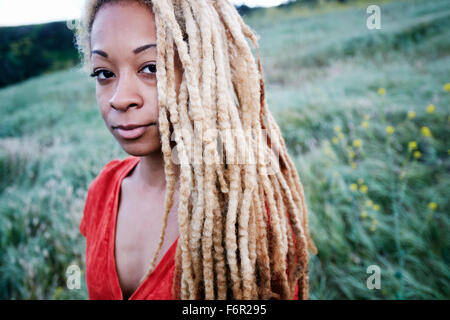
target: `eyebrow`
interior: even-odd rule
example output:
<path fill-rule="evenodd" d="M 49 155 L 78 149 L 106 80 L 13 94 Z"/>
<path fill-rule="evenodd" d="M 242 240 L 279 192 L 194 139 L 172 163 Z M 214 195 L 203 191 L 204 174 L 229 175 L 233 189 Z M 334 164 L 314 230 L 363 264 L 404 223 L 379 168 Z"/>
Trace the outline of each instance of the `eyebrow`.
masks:
<path fill-rule="evenodd" d="M 137 54 L 150 48 L 156 47 L 156 44 L 154 43 L 150 43 L 152 44 L 147 44 L 139 47 L 133 50 L 133 54 Z M 104 51 L 100 50 L 92 50 L 90 55 L 97 54 L 106 58 L 108 58 L 108 54 Z"/>

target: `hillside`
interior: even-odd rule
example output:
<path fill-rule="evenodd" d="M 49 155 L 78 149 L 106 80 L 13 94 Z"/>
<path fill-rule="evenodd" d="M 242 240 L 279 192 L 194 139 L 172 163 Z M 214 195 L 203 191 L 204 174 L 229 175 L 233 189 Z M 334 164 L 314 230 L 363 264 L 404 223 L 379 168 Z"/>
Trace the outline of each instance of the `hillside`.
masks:
<path fill-rule="evenodd" d="M 54 22 L 41 24 L 12 27 L 0 27 L 0 88 L 15 83 L 22 81 L 31 77 L 68 68 L 77 65 L 79 61 L 78 53 L 74 46 L 74 39 L 73 32 L 69 30 L 65 22 Z"/>

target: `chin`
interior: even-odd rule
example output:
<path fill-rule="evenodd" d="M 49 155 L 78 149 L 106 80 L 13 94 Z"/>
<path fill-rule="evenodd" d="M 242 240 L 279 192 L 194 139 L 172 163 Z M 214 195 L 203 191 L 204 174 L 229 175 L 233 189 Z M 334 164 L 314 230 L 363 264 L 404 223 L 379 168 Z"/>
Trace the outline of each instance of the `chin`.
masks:
<path fill-rule="evenodd" d="M 122 149 L 127 153 L 130 155 L 137 157 L 141 157 L 149 155 L 156 153 L 162 153 L 161 148 L 161 144 L 148 144 L 140 143 L 134 142 L 136 143 L 129 143 L 121 144 Z"/>

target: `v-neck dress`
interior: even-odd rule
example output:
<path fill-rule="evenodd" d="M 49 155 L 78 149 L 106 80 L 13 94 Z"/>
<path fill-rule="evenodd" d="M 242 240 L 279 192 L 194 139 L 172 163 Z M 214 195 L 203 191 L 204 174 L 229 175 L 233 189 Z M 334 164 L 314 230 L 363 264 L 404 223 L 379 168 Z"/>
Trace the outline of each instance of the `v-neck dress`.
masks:
<path fill-rule="evenodd" d="M 121 289 L 117 272 L 115 256 L 115 235 L 121 185 L 122 181 L 140 161 L 139 157 L 130 156 L 122 160 L 116 159 L 106 164 L 100 173 L 92 182 L 88 190 L 83 215 L 79 228 L 80 232 L 86 239 L 86 261 L 85 276 L 89 300 L 123 300 L 123 294 Z M 178 238 L 177 238 L 150 275 L 148 275 L 129 298 L 129 300 L 172 300 L 172 286 L 175 267 L 175 255 Z M 298 284 L 295 291 L 294 299 L 298 300 Z M 265 207 L 269 213 L 266 202 Z M 270 214 L 268 222 L 270 226 Z"/>
<path fill-rule="evenodd" d="M 137 164 L 141 158 L 131 156 L 123 160 L 116 159 L 109 162 L 91 184 L 88 190 L 83 216 L 79 228 L 80 232 L 86 239 L 86 282 L 89 299 L 96 300 L 123 300 L 123 294 L 121 289 L 117 272 L 115 256 L 115 235 L 121 185 L 122 181 Z M 129 300 L 168 300 L 173 299 L 171 291 L 175 266 L 175 254 L 178 238 L 177 238 L 150 275 L 149 274 L 129 298 Z"/>

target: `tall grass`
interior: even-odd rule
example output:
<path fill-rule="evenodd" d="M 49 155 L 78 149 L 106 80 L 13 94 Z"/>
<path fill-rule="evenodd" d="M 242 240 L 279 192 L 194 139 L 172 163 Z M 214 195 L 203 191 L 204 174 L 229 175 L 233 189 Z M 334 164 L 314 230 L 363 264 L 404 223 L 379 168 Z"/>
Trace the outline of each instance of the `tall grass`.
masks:
<path fill-rule="evenodd" d="M 312 236 L 319 250 L 318 255 L 311 258 L 311 299 L 449 299 L 449 267 L 449 147 L 448 143 L 450 114 L 450 62 L 450 3 L 444 0 L 380 2 L 382 30 L 366 29 L 366 2 L 360 1 L 351 6 L 325 6 L 316 10 L 294 9 L 289 11 L 274 9 L 246 17 L 249 24 L 259 33 L 269 106 L 278 121 L 305 188 Z M 87 295 L 84 279 L 80 290 L 69 290 L 66 285 L 68 267 L 74 263 L 84 269 L 84 239 L 78 232 L 87 186 L 110 159 L 127 157 L 107 131 L 96 106 L 94 84 L 75 68 L 29 80 L 0 90 L 0 107 L 3 115 L 0 121 L 0 299 L 86 299 Z M 370 290 L 366 284 L 369 265 L 378 265 L 381 271 L 381 288 Z"/>
<path fill-rule="evenodd" d="M 109 135 L 96 106 L 95 97 L 95 83 L 86 81 L 86 77 L 77 68 L 34 79 L 0 90 L 3 116 L 0 129 L 0 299 L 85 299 L 87 295 L 84 280 L 80 290 L 68 290 L 66 284 L 66 269 L 74 263 L 83 270 L 84 260 L 84 240 L 79 233 L 78 227 L 82 214 L 87 187 L 106 162 L 113 158 L 122 158 L 126 155 Z"/>
<path fill-rule="evenodd" d="M 311 297 L 315 299 L 338 298 L 361 299 L 447 299 L 449 295 L 449 196 L 449 133 L 450 95 L 448 86 L 450 70 L 449 3 L 444 1 L 423 2 L 403 1 L 381 5 L 382 29 L 371 31 L 364 27 L 365 8 L 357 8 L 295 18 L 283 19 L 272 28 L 261 25 L 261 42 L 270 50 L 270 39 L 275 39 L 277 46 L 266 56 L 266 73 L 271 80 L 268 97 L 305 186 L 313 237 L 320 253 L 311 260 Z M 370 274 L 365 271 L 371 265 L 378 265 L 381 271 L 381 290 L 368 290 L 366 281 Z M 281 55 L 282 43 L 303 49 Z M 277 30 L 283 30 L 283 35 L 276 38 Z"/>

